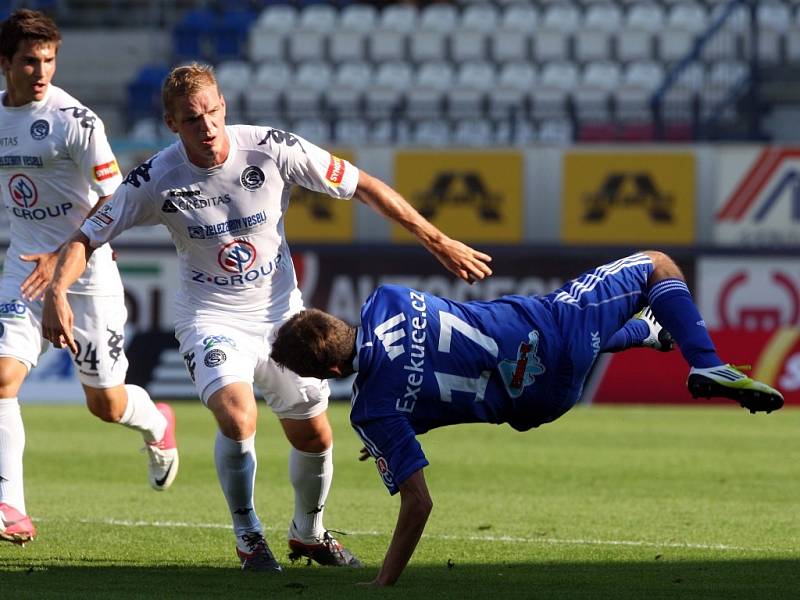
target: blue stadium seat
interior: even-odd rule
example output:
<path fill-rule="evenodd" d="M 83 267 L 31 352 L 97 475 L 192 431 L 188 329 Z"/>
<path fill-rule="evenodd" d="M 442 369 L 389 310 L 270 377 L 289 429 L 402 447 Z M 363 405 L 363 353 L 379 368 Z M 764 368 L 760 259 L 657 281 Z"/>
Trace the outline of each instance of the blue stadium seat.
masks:
<path fill-rule="evenodd" d="M 216 59 L 221 60 L 244 58 L 245 54 L 248 34 L 251 27 L 256 21 L 257 14 L 246 10 L 226 11 L 218 21 L 213 31 L 214 47 Z"/>
<path fill-rule="evenodd" d="M 215 30 L 216 16 L 213 11 L 206 9 L 197 9 L 188 12 L 180 22 L 175 26 L 173 33 L 174 53 L 178 59 L 192 59 L 209 60 L 209 39 Z"/>
<path fill-rule="evenodd" d="M 147 65 L 141 69 L 134 80 L 128 84 L 128 115 L 132 123 L 141 118 L 161 115 L 162 111 L 160 93 L 163 82 L 170 71 L 166 66 L 158 64 L 159 65 Z"/>

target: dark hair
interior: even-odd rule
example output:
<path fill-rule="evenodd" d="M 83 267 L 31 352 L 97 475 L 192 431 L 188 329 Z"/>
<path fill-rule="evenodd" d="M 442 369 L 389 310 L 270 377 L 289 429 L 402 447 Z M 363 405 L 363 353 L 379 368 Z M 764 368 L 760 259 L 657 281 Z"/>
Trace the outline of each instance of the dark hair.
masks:
<path fill-rule="evenodd" d="M 317 309 L 308 309 L 295 314 L 279 328 L 276 338 L 272 345 L 271 358 L 277 363 L 288 368 L 302 376 L 325 377 L 331 367 L 347 363 L 354 357 L 356 328 L 333 316 Z"/>
<path fill-rule="evenodd" d="M 20 9 L 13 12 L 0 26 L 0 54 L 10 60 L 17 51 L 21 41 L 28 40 L 44 43 L 54 43 L 57 49 L 61 42 L 61 36 L 57 25 L 50 17 L 41 12 L 29 9 Z"/>

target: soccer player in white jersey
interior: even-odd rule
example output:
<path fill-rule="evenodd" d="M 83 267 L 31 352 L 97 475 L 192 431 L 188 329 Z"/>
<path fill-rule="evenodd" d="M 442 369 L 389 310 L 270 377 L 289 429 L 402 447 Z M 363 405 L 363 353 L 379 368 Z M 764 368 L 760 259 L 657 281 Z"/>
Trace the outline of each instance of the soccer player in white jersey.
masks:
<path fill-rule="evenodd" d="M 41 334 L 42 296 L 60 247 L 98 202 L 114 192 L 122 178 L 106 137 L 102 121 L 73 97 L 51 83 L 61 37 L 55 23 L 42 13 L 24 9 L 14 12 L 0 27 L 0 62 L 7 82 L 0 107 L 0 187 L 10 222 L 11 242 L 6 254 L 0 290 L 0 539 L 22 544 L 34 538 L 35 528 L 27 514 L 23 488 L 23 457 L 25 434 L 17 395 L 23 381 L 47 345 Z M 178 459 L 174 431 L 174 416 L 168 404 L 155 405 L 143 388 L 124 384 L 128 362 L 123 349 L 123 332 L 126 316 L 121 280 L 108 244 L 96 250 L 83 276 L 69 289 L 69 299 L 75 309 L 75 365 L 91 412 L 104 421 L 118 423 L 142 433 L 150 459 L 150 484 L 157 490 L 168 488 L 177 473 Z"/>
<path fill-rule="evenodd" d="M 56 344 L 72 346 L 72 313 L 65 290 L 80 276 L 94 250 L 131 226 L 165 223 L 179 252 L 182 283 L 176 300 L 176 336 L 201 399 L 212 412 L 218 423 L 214 454 L 219 480 L 230 510 L 243 570 L 277 571 L 281 568 L 266 544 L 253 499 L 256 458 L 254 447 L 257 407 L 253 389 L 254 382 L 279 420 L 291 445 L 288 475 L 295 490 L 295 511 L 289 531 L 290 557 L 306 556 L 326 565 L 357 566 L 361 564 L 327 532 L 323 524 L 323 509 L 332 479 L 332 433 L 325 413 L 329 391 L 326 383 L 314 378 L 301 378 L 269 360 L 271 341 L 278 326 L 304 307 L 284 233 L 284 219 L 293 183 L 341 199 L 356 198 L 410 230 L 451 272 L 470 282 L 489 276 L 488 256 L 448 237 L 420 216 L 395 190 L 360 169 L 295 135 L 267 127 L 225 125 L 225 105 L 211 68 L 195 64 L 174 69 L 163 84 L 165 122 L 181 139 L 130 172 L 111 200 L 63 246 L 52 282 L 45 295 L 45 336 Z"/>

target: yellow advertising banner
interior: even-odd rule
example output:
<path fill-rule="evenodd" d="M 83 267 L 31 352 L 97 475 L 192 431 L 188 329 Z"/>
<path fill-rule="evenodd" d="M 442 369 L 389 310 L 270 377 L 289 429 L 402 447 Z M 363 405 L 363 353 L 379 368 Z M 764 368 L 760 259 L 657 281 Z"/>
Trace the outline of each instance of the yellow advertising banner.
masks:
<path fill-rule="evenodd" d="M 351 242 L 354 238 L 354 200 L 335 199 L 325 194 L 318 193 L 299 186 L 294 186 L 291 195 L 285 219 L 286 238 L 292 242 Z M 331 150 L 332 155 L 354 163 L 354 152 Z"/>
<path fill-rule="evenodd" d="M 523 224 L 522 196 L 523 180 L 521 153 L 508 151 L 488 152 L 475 152 L 410 151 L 395 153 L 395 187 L 421 214 L 449 236 L 465 242 L 515 243 L 522 240 Z M 392 240 L 404 242 L 414 240 L 413 236 L 400 226 L 392 224 Z"/>
<path fill-rule="evenodd" d="M 563 162 L 563 199 L 562 234 L 564 242 L 574 244 L 692 244 L 695 238 L 695 159 L 693 154 L 686 152 L 645 152 L 631 153 L 565 152 Z"/>

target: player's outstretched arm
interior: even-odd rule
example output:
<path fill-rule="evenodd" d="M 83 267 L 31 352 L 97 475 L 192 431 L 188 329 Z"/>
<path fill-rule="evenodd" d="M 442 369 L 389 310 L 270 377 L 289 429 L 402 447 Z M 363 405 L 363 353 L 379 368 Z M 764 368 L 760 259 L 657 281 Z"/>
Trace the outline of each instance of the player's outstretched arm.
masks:
<path fill-rule="evenodd" d="M 399 486 L 401 501 L 400 510 L 393 536 L 382 566 L 376 578 L 372 583 L 379 586 L 389 586 L 395 583 L 410 559 L 420 539 L 433 505 L 424 477 L 423 470 L 419 469 Z"/>
<path fill-rule="evenodd" d="M 45 291 L 42 324 L 42 335 L 58 348 L 68 347 L 73 353 L 77 353 L 77 348 L 73 336 L 73 315 L 67 299 L 67 290 L 80 276 L 84 271 L 93 250 L 86 235 L 79 231 L 62 246 L 51 282 Z"/>
<path fill-rule="evenodd" d="M 382 181 L 360 169 L 355 197 L 386 217 L 391 219 L 409 231 L 451 272 L 468 283 L 472 283 L 491 275 L 492 271 L 488 264 L 491 260 L 490 256 L 449 237 L 420 215 L 399 193 Z"/>

